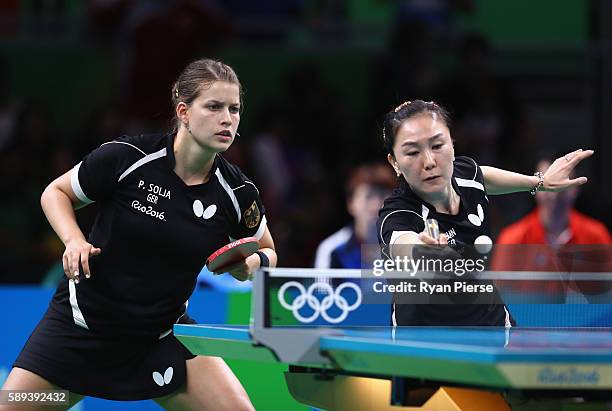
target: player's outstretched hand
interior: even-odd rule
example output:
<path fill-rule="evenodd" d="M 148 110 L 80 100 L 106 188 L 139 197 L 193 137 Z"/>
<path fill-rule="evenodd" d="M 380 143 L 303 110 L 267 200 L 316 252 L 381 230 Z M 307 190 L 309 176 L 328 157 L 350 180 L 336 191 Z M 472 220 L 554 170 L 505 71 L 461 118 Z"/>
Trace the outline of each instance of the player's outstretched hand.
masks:
<path fill-rule="evenodd" d="M 412 252 L 413 258 L 418 259 L 423 258 L 431 260 L 437 260 L 435 259 L 444 260 L 451 259 L 455 260 L 461 258 L 461 255 L 449 246 L 448 245 L 448 237 L 442 233 L 437 241 L 426 233 L 423 232 L 419 234 L 419 238 L 425 244 L 419 245 L 415 245 Z"/>
<path fill-rule="evenodd" d="M 432 238 L 426 231 L 422 231 L 424 232 L 419 233 L 419 239 L 426 245 L 439 245 L 444 246 L 448 244 L 448 240 L 446 235 L 444 234 L 440 234 L 439 238 L 437 239 Z"/>
<path fill-rule="evenodd" d="M 91 274 L 89 263 L 89 257 L 98 255 L 101 253 L 101 249 L 93 246 L 84 239 L 76 239 L 66 243 L 66 248 L 63 254 L 63 268 L 66 275 L 69 279 L 74 280 L 75 283 L 79 283 L 80 279 L 80 274 L 79 263 L 82 268 L 83 273 L 86 278 L 90 278 Z"/>
<path fill-rule="evenodd" d="M 543 191 L 551 191 L 555 192 L 564 190 L 570 187 L 577 186 L 587 183 L 587 177 L 583 176 L 571 179 L 570 176 L 575 167 L 583 160 L 593 155 L 594 151 L 592 150 L 585 150 L 579 149 L 556 159 L 544 173 Z"/>
<path fill-rule="evenodd" d="M 240 281 L 245 281 L 251 278 L 251 277 L 260 266 L 260 257 L 256 254 L 252 254 L 240 262 L 226 268 L 221 272 L 214 272 L 215 275 L 223 274 L 225 271 L 231 275 L 235 278 Z"/>

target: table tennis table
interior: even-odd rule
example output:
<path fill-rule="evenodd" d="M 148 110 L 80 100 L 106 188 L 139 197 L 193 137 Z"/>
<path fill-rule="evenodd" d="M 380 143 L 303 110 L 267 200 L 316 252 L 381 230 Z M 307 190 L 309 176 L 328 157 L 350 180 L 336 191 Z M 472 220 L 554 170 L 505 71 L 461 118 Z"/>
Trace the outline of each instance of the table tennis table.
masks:
<path fill-rule="evenodd" d="M 266 311 L 270 309 L 265 290 L 267 273 L 263 273 L 255 282 L 252 325 L 247 326 L 203 325 L 175 325 L 174 334 L 193 353 L 235 359 L 269 362 L 280 362 L 290 365 L 285 377 L 289 390 L 296 400 L 322 409 L 345 410 L 510 410 L 507 399 L 513 396 L 523 399 L 542 398 L 596 400 L 610 400 L 612 395 L 612 330 L 608 328 L 572 328 L 438 327 L 388 327 L 324 326 L 272 326 L 266 319 Z"/>

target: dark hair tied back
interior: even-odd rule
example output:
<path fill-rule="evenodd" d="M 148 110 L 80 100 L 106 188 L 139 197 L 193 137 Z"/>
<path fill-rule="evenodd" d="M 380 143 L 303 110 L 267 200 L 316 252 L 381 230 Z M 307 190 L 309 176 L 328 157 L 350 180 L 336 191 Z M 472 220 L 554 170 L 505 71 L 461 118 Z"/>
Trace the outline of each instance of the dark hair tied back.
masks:
<path fill-rule="evenodd" d="M 241 101 L 242 99 L 242 88 L 238 78 L 234 70 L 228 65 L 218 60 L 208 59 L 204 58 L 191 62 L 182 72 L 172 87 L 171 96 L 173 107 L 175 108 L 179 102 L 183 102 L 189 105 L 197 98 L 201 90 L 210 86 L 214 81 L 222 81 L 238 85 Z M 176 119 L 176 127 L 178 127 L 178 119 Z"/>

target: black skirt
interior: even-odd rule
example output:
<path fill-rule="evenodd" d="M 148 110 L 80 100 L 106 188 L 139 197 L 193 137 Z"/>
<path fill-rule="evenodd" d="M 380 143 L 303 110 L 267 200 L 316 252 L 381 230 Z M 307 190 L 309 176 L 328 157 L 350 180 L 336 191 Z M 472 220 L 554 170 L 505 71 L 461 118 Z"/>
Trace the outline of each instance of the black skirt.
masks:
<path fill-rule="evenodd" d="M 139 337 L 114 335 L 99 335 L 77 325 L 72 320 L 49 308 L 29 338 L 13 366 L 29 370 L 61 388 L 77 394 L 114 400 L 139 400 L 155 398 L 170 394 L 186 383 L 186 360 L 195 357 L 170 333 L 164 336 Z M 185 314 L 178 322 L 182 323 L 195 323 Z"/>

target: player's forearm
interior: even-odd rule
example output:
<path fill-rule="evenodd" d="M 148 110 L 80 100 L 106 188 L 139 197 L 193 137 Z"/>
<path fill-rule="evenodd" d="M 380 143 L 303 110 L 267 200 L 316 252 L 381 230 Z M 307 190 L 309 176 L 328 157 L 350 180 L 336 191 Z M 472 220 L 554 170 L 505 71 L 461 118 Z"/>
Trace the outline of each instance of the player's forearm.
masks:
<path fill-rule="evenodd" d="M 269 261 L 269 266 L 274 268 L 277 264 L 277 255 L 275 251 L 275 247 L 274 242 L 268 227 L 266 226 L 264 230 L 264 234 L 262 236 L 259 240 L 259 247 L 260 245 L 259 251 L 262 251 L 267 257 Z"/>
<path fill-rule="evenodd" d="M 418 245 L 425 244 L 420 239 L 417 233 L 413 232 L 408 233 L 404 234 L 397 238 L 394 243 L 390 246 L 390 250 L 392 257 L 404 257 L 413 258 L 413 246 Z"/>
<path fill-rule="evenodd" d="M 277 255 L 274 249 L 270 248 L 262 248 L 258 250 L 262 252 L 268 257 L 270 267 L 276 267 L 277 263 Z"/>
<path fill-rule="evenodd" d="M 54 230 L 64 244 L 66 244 L 70 241 L 76 239 L 84 239 L 84 236 L 77 223 L 72 202 L 69 196 L 52 183 L 44 191 L 41 196 L 41 204 L 44 214 Z"/>
<path fill-rule="evenodd" d="M 538 184 L 538 177 L 526 175 L 488 166 L 482 166 L 481 168 L 483 175 L 486 188 L 488 194 L 493 195 L 525 191 L 529 191 Z"/>

